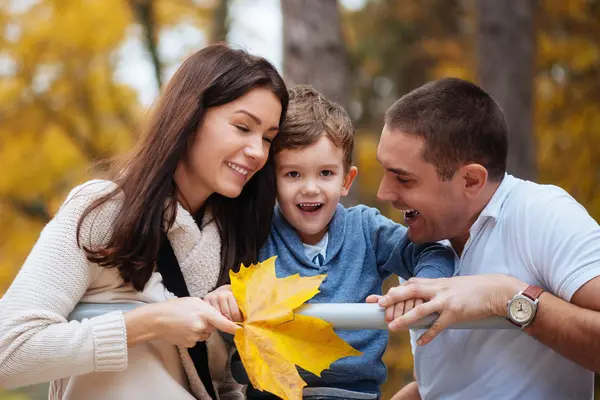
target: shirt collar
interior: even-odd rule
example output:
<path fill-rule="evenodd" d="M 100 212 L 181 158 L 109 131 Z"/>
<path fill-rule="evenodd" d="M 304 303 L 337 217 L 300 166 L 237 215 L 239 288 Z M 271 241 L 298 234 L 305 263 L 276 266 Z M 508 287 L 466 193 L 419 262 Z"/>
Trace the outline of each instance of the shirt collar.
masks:
<path fill-rule="evenodd" d="M 480 214 L 480 218 L 485 217 L 490 217 L 496 220 L 498 219 L 503 206 L 506 200 L 510 194 L 512 190 L 520 180 L 511 175 L 505 174 L 504 178 L 486 206 Z"/>

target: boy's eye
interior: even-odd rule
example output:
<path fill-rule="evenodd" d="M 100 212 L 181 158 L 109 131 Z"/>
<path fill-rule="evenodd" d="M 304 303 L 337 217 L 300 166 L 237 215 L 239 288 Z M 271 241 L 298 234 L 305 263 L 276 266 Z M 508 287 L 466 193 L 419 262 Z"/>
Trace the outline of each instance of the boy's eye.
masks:
<path fill-rule="evenodd" d="M 286 174 L 286 176 L 288 176 L 292 178 L 296 178 L 300 176 L 299 172 L 295 171 L 291 171 Z"/>
<path fill-rule="evenodd" d="M 333 171 L 329 170 L 324 170 L 320 172 L 321 176 L 328 177 L 333 175 Z"/>

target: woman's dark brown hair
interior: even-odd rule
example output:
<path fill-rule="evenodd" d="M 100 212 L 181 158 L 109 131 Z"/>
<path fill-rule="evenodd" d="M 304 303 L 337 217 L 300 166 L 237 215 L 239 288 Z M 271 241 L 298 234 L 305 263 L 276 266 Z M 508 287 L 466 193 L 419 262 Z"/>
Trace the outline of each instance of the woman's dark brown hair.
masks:
<path fill-rule="evenodd" d="M 131 282 L 136 290 L 142 290 L 152 274 L 159 249 L 165 237 L 165 232 L 175 221 L 177 207 L 176 188 L 174 174 L 179 161 L 186 156 L 188 147 L 198 128 L 206 110 L 236 100 L 254 88 L 268 88 L 279 98 L 282 104 L 281 125 L 287 108 L 288 98 L 286 86 L 275 68 L 264 58 L 252 56 L 242 50 L 233 50 L 222 43 L 206 47 L 190 56 L 175 73 L 165 89 L 136 147 L 130 156 L 115 168 L 113 180 L 117 185 L 116 189 L 93 202 L 85 211 L 79 221 L 77 235 L 79 246 L 82 221 L 95 209 L 118 195 L 124 196 L 121 209 L 114 223 L 112 235 L 105 246 L 98 248 L 83 246 L 89 260 L 105 267 L 117 267 L 125 282 Z M 205 205 L 211 209 L 222 239 L 221 251 L 222 267 L 218 285 L 228 282 L 228 270 L 238 268 L 241 263 L 256 262 L 259 250 L 267 238 L 273 214 L 276 193 L 271 152 L 266 165 L 251 178 L 237 198 L 227 198 L 217 193 L 210 196 Z"/>

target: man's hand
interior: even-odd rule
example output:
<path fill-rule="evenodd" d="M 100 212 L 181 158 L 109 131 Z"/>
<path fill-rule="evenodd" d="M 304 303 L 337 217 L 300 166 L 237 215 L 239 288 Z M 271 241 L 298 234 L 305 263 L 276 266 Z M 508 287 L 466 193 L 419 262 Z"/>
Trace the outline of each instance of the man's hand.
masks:
<path fill-rule="evenodd" d="M 424 303 L 425 299 L 415 299 L 411 298 L 404 301 L 400 301 L 386 308 L 385 313 L 385 321 L 389 323 L 395 319 L 407 313 L 416 307 Z M 379 303 L 379 300 L 384 296 L 374 295 L 369 295 L 366 300 L 367 303 Z"/>
<path fill-rule="evenodd" d="M 388 326 L 390 330 L 394 331 L 406 328 L 411 324 L 432 313 L 439 313 L 439 317 L 425 333 L 418 339 L 417 344 L 422 345 L 427 344 L 443 330 L 453 324 L 465 321 L 482 319 L 492 315 L 506 316 L 506 304 L 517 292 L 526 288 L 527 284 L 509 276 L 496 274 L 498 275 L 481 275 L 434 279 L 420 278 L 412 278 L 402 285 L 393 288 L 384 296 L 370 296 L 366 302 L 373 302 L 377 301 L 379 305 L 386 308 L 386 320 L 392 319 Z M 423 299 L 426 301 L 407 312 L 399 312 L 401 308 L 395 306 L 410 299 Z"/>

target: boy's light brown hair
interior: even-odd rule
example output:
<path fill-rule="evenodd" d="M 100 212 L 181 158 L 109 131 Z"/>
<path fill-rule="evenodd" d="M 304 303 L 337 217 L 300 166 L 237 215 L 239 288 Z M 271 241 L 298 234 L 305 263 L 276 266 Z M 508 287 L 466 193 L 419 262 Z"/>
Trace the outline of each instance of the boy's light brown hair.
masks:
<path fill-rule="evenodd" d="M 351 121 L 346 111 L 338 104 L 328 100 L 320 93 L 308 85 L 300 85 L 288 90 L 289 100 L 285 121 L 281 128 L 281 132 L 276 137 L 273 143 L 274 154 L 286 149 L 297 149 L 312 145 L 325 135 L 337 147 L 343 150 L 343 162 L 345 173 L 349 170 L 352 164 L 352 156 L 354 144 L 354 129 Z"/>

